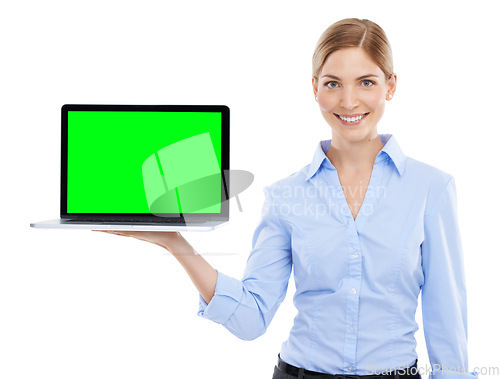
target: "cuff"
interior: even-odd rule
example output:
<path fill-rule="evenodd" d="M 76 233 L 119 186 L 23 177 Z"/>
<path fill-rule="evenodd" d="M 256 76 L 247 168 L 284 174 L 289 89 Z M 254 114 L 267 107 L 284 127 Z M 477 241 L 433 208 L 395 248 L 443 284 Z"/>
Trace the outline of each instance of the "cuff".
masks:
<path fill-rule="evenodd" d="M 209 319 L 217 323 L 222 324 L 226 323 L 235 311 L 243 295 L 242 282 L 217 271 L 218 274 L 216 283 L 215 294 L 208 305 L 201 295 L 199 295 L 199 309 L 197 313 L 198 316 Z"/>
<path fill-rule="evenodd" d="M 451 378 L 462 379 L 477 379 L 478 377 L 478 373 L 476 372 L 465 372 L 458 370 L 454 370 L 450 369 L 448 370 L 445 369 L 441 370 L 435 370 L 429 375 L 429 379 L 442 379 L 446 378 L 453 379 Z"/>

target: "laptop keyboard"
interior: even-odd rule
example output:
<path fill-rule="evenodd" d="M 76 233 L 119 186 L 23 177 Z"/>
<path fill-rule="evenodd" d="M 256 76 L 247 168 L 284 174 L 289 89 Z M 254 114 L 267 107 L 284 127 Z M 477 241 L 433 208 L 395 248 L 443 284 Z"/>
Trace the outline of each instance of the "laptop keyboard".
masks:
<path fill-rule="evenodd" d="M 185 222 L 182 222 L 177 219 L 162 218 L 161 220 L 141 219 L 137 219 L 133 221 L 123 221 L 119 219 L 111 219 L 103 221 L 102 219 L 98 220 L 91 219 L 79 220 L 70 220 L 66 219 L 62 220 L 63 223 L 86 224 L 90 223 L 98 225 L 111 225 L 109 224 L 126 225 L 146 224 L 154 225 L 158 224 L 181 225 L 185 225 Z"/>

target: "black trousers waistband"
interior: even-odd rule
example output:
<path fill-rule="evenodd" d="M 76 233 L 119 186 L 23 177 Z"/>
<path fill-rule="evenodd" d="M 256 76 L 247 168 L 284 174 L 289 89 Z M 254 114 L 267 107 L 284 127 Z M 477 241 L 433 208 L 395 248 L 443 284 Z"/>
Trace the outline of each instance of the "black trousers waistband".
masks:
<path fill-rule="evenodd" d="M 379 378 L 382 379 L 421 379 L 417 366 L 418 358 L 413 365 L 405 369 L 399 370 L 377 375 L 362 375 L 340 374 L 335 374 L 335 375 L 306 370 L 289 364 L 283 361 L 278 353 L 278 362 L 277 367 L 283 372 L 295 376 L 299 379 L 373 379 Z"/>

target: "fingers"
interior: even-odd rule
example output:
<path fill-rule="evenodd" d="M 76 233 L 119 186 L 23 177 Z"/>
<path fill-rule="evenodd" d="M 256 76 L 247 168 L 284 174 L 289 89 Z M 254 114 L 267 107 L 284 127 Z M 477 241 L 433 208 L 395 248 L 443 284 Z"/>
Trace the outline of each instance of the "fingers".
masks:
<path fill-rule="evenodd" d="M 129 237 L 133 237 L 137 239 L 148 241 L 152 238 L 150 236 L 148 232 L 140 231 L 130 231 L 110 230 L 103 230 L 100 232 L 122 236 Z"/>
<path fill-rule="evenodd" d="M 139 240 L 156 244 L 160 246 L 165 247 L 169 243 L 174 242 L 183 237 L 177 232 L 150 231 L 130 231 L 108 230 L 93 230 L 98 231 L 105 233 L 128 237 L 132 237 Z"/>
<path fill-rule="evenodd" d="M 126 232 L 110 230 L 92 230 L 92 231 L 105 233 L 117 235 L 127 236 Z"/>

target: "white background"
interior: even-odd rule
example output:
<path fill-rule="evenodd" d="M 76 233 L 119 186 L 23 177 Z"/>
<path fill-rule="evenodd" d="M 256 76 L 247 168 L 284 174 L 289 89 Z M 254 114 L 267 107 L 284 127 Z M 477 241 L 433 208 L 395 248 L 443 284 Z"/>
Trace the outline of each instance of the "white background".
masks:
<path fill-rule="evenodd" d="M 294 289 L 292 276 L 287 297 L 265 335 L 251 342 L 238 340 L 223 327 L 197 316 L 198 294 L 185 272 L 175 259 L 159 247 L 132 239 L 86 231 L 30 229 L 28 223 L 58 217 L 59 205 L 60 106 L 65 103 L 152 104 L 227 104 L 231 109 L 231 168 L 253 171 L 256 182 L 240 196 L 244 212 L 239 212 L 233 199 L 230 224 L 211 233 L 185 233 L 185 237 L 216 268 L 234 277 L 241 278 L 263 202 L 263 187 L 300 169 L 310 161 L 318 140 L 330 138 L 330 129 L 319 113 L 311 88 L 311 57 L 317 40 L 326 26 L 345 17 L 369 18 L 383 26 L 392 44 L 398 88 L 377 131 L 395 135 L 405 154 L 451 173 L 456 178 L 468 289 L 469 366 L 499 366 L 498 341 L 499 212 L 497 179 L 499 158 L 498 86 L 498 19 L 492 2 L 422 1 L 412 3 L 392 1 L 108 1 L 15 1 L 0 8 L 0 128 L 1 200 L 0 311 L 0 378 L 174 378 L 178 377 L 239 378 L 270 378 L 282 343 L 287 338 L 296 311 L 291 301 Z M 417 332 L 420 365 L 428 363 L 422 329 Z"/>

